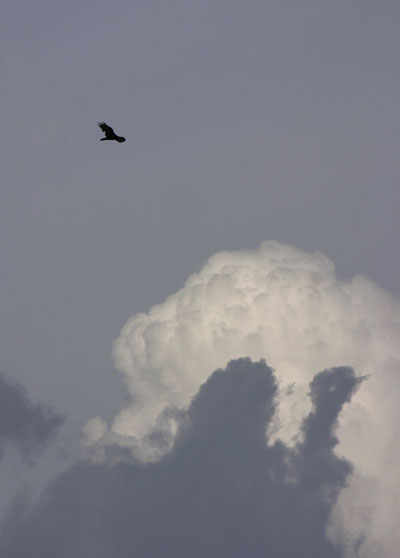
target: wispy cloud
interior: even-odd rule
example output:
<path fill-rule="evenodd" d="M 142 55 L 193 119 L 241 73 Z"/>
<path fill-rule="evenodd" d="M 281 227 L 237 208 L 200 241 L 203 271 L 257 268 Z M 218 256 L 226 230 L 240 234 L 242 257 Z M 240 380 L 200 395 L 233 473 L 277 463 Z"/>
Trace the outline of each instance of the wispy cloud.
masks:
<path fill-rule="evenodd" d="M 4 374 L 0 374 L 0 456 L 9 444 L 18 449 L 22 457 L 29 460 L 43 450 L 65 419 L 49 407 L 39 403 L 33 403 L 30 399 L 22 386 Z"/>

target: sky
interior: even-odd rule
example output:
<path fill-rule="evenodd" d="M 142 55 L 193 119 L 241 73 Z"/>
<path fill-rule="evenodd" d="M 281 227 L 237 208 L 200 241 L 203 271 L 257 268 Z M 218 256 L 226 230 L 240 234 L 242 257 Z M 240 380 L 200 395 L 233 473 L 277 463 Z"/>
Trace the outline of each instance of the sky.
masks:
<path fill-rule="evenodd" d="M 0 418 L 0 513 L 3 524 L 0 549 L 9 558 L 26 553 L 20 540 L 29 541 L 32 556 L 76 556 L 94 553 L 105 558 L 133 549 L 132 529 L 142 533 L 137 552 L 154 557 L 162 550 L 146 536 L 152 526 L 175 556 L 209 554 L 223 556 L 240 551 L 286 558 L 297 548 L 300 556 L 391 558 L 400 550 L 396 524 L 399 454 L 392 443 L 400 429 L 396 404 L 400 387 L 400 261 L 398 254 L 400 193 L 398 152 L 400 80 L 398 68 L 400 5 L 394 0 L 364 1 L 279 0 L 129 1 L 5 2 L 0 27 L 1 200 L 0 207 Z M 123 144 L 103 142 L 96 122 L 104 120 L 128 140 Z M 317 394 L 320 388 L 330 402 L 325 408 Z M 257 431 L 259 437 L 247 446 L 244 439 Z M 152 519 L 153 502 L 161 505 Z M 68 509 L 77 511 L 69 523 Z"/>

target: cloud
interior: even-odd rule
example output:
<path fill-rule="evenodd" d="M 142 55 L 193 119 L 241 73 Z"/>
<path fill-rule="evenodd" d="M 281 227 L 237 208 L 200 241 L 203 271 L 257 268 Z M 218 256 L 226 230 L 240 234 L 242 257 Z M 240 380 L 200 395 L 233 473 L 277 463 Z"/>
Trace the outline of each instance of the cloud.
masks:
<path fill-rule="evenodd" d="M 64 422 L 64 417 L 48 406 L 32 401 L 22 386 L 4 374 L 0 374 L 0 469 L 2 481 L 0 485 L 0 521 L 8 515 L 11 502 L 24 501 L 26 507 L 32 503 L 51 479 L 58 475 L 62 470 L 71 465 L 73 453 L 71 445 L 66 438 L 65 433 L 61 433 L 61 426 Z"/>
<path fill-rule="evenodd" d="M 393 558 L 400 547 L 398 520 L 400 513 L 400 450 L 396 442 L 400 433 L 398 398 L 400 387 L 400 300 L 361 275 L 344 281 L 337 278 L 331 261 L 321 254 L 311 254 L 270 241 L 257 250 L 216 254 L 176 293 L 161 304 L 128 320 L 114 346 L 114 362 L 124 378 L 129 394 L 110 427 L 99 416 L 92 419 L 83 430 L 83 443 L 91 459 L 55 478 L 32 513 L 26 510 L 26 501 L 19 492 L 3 526 L 0 554 L 12 558 L 23 555 L 67 557 L 95 552 L 100 558 L 134 550 L 145 555 L 149 548 L 154 556 L 168 548 L 177 553 L 212 553 L 204 541 L 213 541 L 219 554 L 265 553 L 267 547 L 274 556 L 298 555 L 355 558 Z M 2 378 L 0 385 L 0 407 L 2 414 L 1 447 L 14 447 L 28 460 L 47 445 L 61 418 L 43 406 L 33 404 L 20 387 Z M 275 375 L 260 359 L 264 359 L 276 370 Z M 226 371 L 220 370 L 231 360 Z"/>
<path fill-rule="evenodd" d="M 56 413 L 50 408 L 40 404 L 35 404 L 30 400 L 22 386 L 0 373 L 0 455 L 10 446 L 17 449 L 22 457 L 27 460 L 36 457 L 45 447 L 64 420 L 62 416 Z"/>
<path fill-rule="evenodd" d="M 185 409 L 211 371 L 224 366 L 229 360 L 249 355 L 254 361 L 264 358 L 278 373 L 280 405 L 269 427 L 271 441 L 281 438 L 287 444 L 294 446 L 304 435 L 299 426 L 310 410 L 310 401 L 307 395 L 308 385 L 317 371 L 345 365 L 353 367 L 359 376 L 368 376 L 355 397 L 352 405 L 344 408 L 337 433 L 339 444 L 336 451 L 354 464 L 354 471 L 337 504 L 331 529 L 331 536 L 347 542 L 350 550 L 354 540 L 360 540 L 359 557 L 366 558 L 379 556 L 392 558 L 400 547 L 400 536 L 396 518 L 400 516 L 400 482 L 398 474 L 400 450 L 395 441 L 400 433 L 398 398 L 400 390 L 400 300 L 361 275 L 342 281 L 336 276 L 333 263 L 321 253 L 312 254 L 274 242 L 267 242 L 255 251 L 223 252 L 212 256 L 199 272 L 190 276 L 183 288 L 146 313 L 137 314 L 126 323 L 114 345 L 114 360 L 117 369 L 122 373 L 129 395 L 110 428 L 98 419 L 86 431 L 86 442 L 100 459 L 106 455 L 108 445 L 120 444 L 121 451 L 131 451 L 143 460 L 157 459 L 170 448 L 176 425 L 173 416 L 161 421 L 163 446 L 155 444 L 151 433 L 169 406 Z"/>
<path fill-rule="evenodd" d="M 350 400 L 360 381 L 351 368 L 342 367 L 327 370 L 315 376 L 310 385 L 312 408 L 300 426 L 304 439 L 291 448 L 279 441 L 267 445 L 265 438 L 266 427 L 273 417 L 277 400 L 277 383 L 273 371 L 262 361 L 253 363 L 249 358 L 230 361 L 226 369 L 214 372 L 202 386 L 186 411 L 179 413 L 179 427 L 173 451 L 156 463 L 144 465 L 133 461 L 112 465 L 87 462 L 75 466 L 58 478 L 47 490 L 33 513 L 25 515 L 22 502 L 18 501 L 4 526 L 0 547 L 1 555 L 11 558 L 28 555 L 34 558 L 85 556 L 105 558 L 135 554 L 144 557 L 214 556 L 236 558 L 244 555 L 288 558 L 294 555 L 312 558 L 343 558 L 342 549 L 327 539 L 326 527 L 335 502 L 351 471 L 351 465 L 333 452 L 337 439 L 333 433 L 344 404 Z"/>

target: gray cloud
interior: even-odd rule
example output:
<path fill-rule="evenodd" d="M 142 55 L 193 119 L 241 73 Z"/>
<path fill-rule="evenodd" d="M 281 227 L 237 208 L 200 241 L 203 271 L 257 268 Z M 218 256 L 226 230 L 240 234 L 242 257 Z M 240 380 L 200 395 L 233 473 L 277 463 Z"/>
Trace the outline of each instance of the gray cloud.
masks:
<path fill-rule="evenodd" d="M 231 361 L 225 370 L 217 370 L 202 386 L 185 413 L 179 412 L 180 428 L 173 451 L 159 462 L 145 465 L 125 462 L 113 466 L 83 462 L 63 474 L 49 487 L 32 513 L 24 516 L 23 506 L 17 504 L 5 523 L 0 547 L 1 555 L 13 558 L 28 555 L 33 558 L 89 556 L 100 558 L 130 555 L 149 557 L 252 556 L 340 558 L 343 552 L 326 538 L 326 527 L 335 502 L 351 471 L 351 464 L 333 454 L 336 443 L 334 429 L 343 404 L 349 401 L 359 382 L 352 369 L 343 367 L 328 370 L 316 375 L 309 386 L 313 408 L 301 425 L 303 440 L 291 449 L 279 440 L 268 446 L 265 437 L 266 427 L 271 422 L 276 406 L 277 383 L 272 370 L 263 361 L 253 362 L 247 358 Z"/>
<path fill-rule="evenodd" d="M 64 421 L 62 416 L 54 412 L 51 408 L 41 404 L 32 402 L 21 385 L 0 373 L 0 457 L 8 445 L 16 447 L 23 458 L 30 459 L 45 447 L 56 430 Z"/>

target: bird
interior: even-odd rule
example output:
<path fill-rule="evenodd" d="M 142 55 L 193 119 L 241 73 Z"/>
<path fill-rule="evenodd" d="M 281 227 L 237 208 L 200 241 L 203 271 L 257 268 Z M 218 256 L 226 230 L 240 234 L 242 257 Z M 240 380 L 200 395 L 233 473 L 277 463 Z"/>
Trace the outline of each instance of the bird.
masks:
<path fill-rule="evenodd" d="M 120 143 L 126 142 L 126 138 L 116 135 L 113 129 L 103 121 L 104 122 L 98 122 L 98 125 L 105 134 L 105 137 L 100 139 L 100 141 L 111 140 L 109 141 L 114 140 Z"/>

